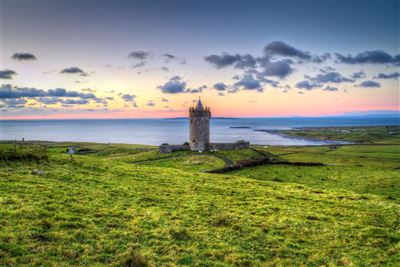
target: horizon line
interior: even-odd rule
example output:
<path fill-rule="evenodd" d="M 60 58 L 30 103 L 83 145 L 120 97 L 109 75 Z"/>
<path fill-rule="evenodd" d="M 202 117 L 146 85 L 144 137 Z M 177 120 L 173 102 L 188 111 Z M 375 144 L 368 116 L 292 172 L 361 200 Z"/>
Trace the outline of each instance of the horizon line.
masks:
<path fill-rule="evenodd" d="M 396 117 L 400 120 L 400 111 L 393 111 L 393 113 L 382 114 L 378 113 L 364 114 L 345 114 L 323 115 L 300 115 L 278 116 L 216 116 L 210 118 L 212 119 L 260 119 L 287 118 L 316 118 L 339 117 Z M 188 116 L 178 116 L 174 117 L 119 117 L 111 118 L 107 117 L 101 118 L 9 118 L 11 119 L 4 118 L 0 118 L 0 122 L 3 121 L 49 121 L 72 120 L 125 120 L 149 120 L 172 119 L 188 119 Z"/>

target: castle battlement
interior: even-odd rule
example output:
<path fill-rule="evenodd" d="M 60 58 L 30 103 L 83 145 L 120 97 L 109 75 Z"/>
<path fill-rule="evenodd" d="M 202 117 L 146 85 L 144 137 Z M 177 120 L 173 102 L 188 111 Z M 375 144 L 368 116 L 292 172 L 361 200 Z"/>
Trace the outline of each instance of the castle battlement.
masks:
<path fill-rule="evenodd" d="M 207 117 L 205 116 L 211 117 L 211 112 L 209 107 L 207 107 L 203 110 L 198 110 L 194 107 L 190 107 L 189 110 L 189 116 L 192 117 L 199 117 L 203 116 Z"/>

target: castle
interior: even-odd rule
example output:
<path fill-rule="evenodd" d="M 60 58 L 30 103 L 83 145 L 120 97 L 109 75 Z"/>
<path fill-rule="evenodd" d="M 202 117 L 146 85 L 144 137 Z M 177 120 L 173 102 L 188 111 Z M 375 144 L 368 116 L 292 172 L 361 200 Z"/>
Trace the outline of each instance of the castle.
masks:
<path fill-rule="evenodd" d="M 195 151 L 204 151 L 208 150 L 210 142 L 210 127 L 209 122 L 211 117 L 211 113 L 208 107 L 204 108 L 200 99 L 199 99 L 196 107 L 189 107 L 190 127 L 190 140 L 189 142 L 190 146 L 190 150 Z"/>
<path fill-rule="evenodd" d="M 182 145 L 172 145 L 165 143 L 159 146 L 160 153 L 170 153 L 176 151 L 188 150 L 201 152 L 211 150 L 228 150 L 248 148 L 249 146 L 249 142 L 243 141 L 239 141 L 232 143 L 210 143 L 210 123 L 211 113 L 210 108 L 206 107 L 204 108 L 200 98 L 197 103 L 196 107 L 190 107 L 189 110 L 189 138 L 189 142 Z"/>

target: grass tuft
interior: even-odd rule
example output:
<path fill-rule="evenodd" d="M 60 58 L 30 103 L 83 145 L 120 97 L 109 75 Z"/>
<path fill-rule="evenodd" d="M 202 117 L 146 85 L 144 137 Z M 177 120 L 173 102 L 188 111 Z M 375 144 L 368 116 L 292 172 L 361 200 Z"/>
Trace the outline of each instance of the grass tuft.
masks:
<path fill-rule="evenodd" d="M 150 266 L 146 260 L 143 255 L 141 255 L 137 248 L 130 248 L 126 256 L 126 258 L 123 264 L 123 266 L 128 267 L 146 267 Z"/>

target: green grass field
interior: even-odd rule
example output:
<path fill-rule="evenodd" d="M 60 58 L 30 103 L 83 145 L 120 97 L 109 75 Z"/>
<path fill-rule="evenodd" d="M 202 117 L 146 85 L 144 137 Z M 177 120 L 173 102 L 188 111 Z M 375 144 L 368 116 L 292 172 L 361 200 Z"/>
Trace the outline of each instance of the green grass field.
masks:
<path fill-rule="evenodd" d="M 321 162 L 329 165 L 314 167 L 279 165 L 266 165 L 238 170 L 224 174 L 208 174 L 203 171 L 222 167 L 230 162 L 251 158 L 257 158 L 261 155 L 250 149 L 204 153 L 180 152 L 169 154 L 159 154 L 156 148 L 148 146 L 81 143 L 48 143 L 48 160 L 31 157 L 38 148 L 30 144 L 17 151 L 19 157 L 7 158 L 13 151 L 13 144 L 0 144 L 1 157 L 0 164 L 0 266 L 400 266 L 400 145 L 357 145 L 330 147 L 255 147 L 261 151 L 272 153 L 281 159 L 292 161 Z M 71 158 L 65 152 L 71 144 L 82 153 Z M 44 175 L 33 174 L 32 170 L 44 170 Z"/>
<path fill-rule="evenodd" d="M 369 143 L 392 144 L 400 144 L 400 126 L 347 126 L 343 127 L 306 127 L 293 130 L 279 130 L 275 132 L 285 135 L 289 137 L 301 138 L 313 140 L 332 140 L 349 141 L 351 142 L 369 144 Z"/>

